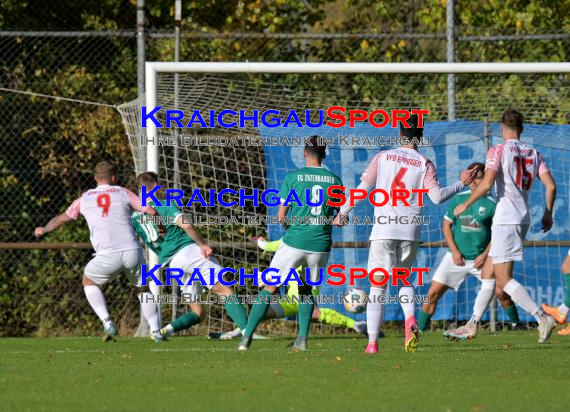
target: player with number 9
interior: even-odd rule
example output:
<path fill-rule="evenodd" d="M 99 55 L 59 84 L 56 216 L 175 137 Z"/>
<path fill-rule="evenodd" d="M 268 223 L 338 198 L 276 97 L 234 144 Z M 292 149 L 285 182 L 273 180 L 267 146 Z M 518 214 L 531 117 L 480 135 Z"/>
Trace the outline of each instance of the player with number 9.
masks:
<path fill-rule="evenodd" d="M 150 326 L 153 333 L 152 338 L 157 341 L 161 341 L 158 309 L 147 286 L 141 286 L 141 266 L 144 262 L 144 254 L 135 234 L 130 218 L 133 210 L 156 216 L 156 210 L 149 206 L 143 206 L 140 198 L 129 190 L 117 185 L 118 179 L 115 166 L 104 160 L 96 165 L 95 172 L 96 188 L 83 193 L 81 197 L 74 201 L 67 211 L 55 217 L 44 227 L 36 227 L 35 236 L 40 237 L 79 217 L 80 214 L 84 216 L 89 227 L 91 243 L 96 253 L 94 258 L 86 265 L 82 281 L 86 298 L 91 306 L 103 323 L 105 335 L 104 340 L 112 340 L 118 333 L 117 328 L 111 319 L 101 287 L 121 272 L 125 272 L 131 283 L 135 285 L 139 296 L 142 311 Z"/>

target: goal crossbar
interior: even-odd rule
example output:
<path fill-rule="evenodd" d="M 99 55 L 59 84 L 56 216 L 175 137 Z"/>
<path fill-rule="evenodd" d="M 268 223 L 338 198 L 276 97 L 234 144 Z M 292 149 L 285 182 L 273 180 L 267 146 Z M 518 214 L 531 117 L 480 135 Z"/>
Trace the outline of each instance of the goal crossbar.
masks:
<path fill-rule="evenodd" d="M 497 74 L 520 73 L 570 73 L 570 62 L 535 62 L 513 63 L 444 63 L 369 63 L 303 62 L 145 62 L 145 102 L 147 107 L 157 107 L 157 74 L 163 73 L 248 73 L 267 74 L 271 73 L 310 74 L 332 74 L 336 73 L 355 74 L 394 74 L 398 73 L 409 74 L 460 74 L 493 73 Z M 157 145 L 147 145 L 147 170 L 159 173 L 159 157 Z M 155 141 L 157 134 L 156 125 L 151 122 L 147 127 L 146 133 L 149 140 Z"/>

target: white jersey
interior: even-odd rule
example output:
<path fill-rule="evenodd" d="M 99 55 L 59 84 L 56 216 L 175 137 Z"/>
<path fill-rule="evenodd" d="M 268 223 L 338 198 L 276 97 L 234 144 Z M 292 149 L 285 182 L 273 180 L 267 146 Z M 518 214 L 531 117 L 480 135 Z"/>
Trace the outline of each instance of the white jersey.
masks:
<path fill-rule="evenodd" d="M 131 223 L 132 209 L 146 213 L 149 207 L 142 207 L 142 202 L 139 197 L 127 189 L 119 186 L 101 185 L 94 189 L 87 191 L 68 208 L 66 215 L 70 218 L 76 220 L 80 214 L 85 217 L 90 231 L 90 240 L 97 255 L 100 255 L 141 248 Z"/>
<path fill-rule="evenodd" d="M 401 240 L 420 241 L 422 221 L 421 215 L 423 207 L 419 205 L 419 195 L 425 201 L 427 197 L 423 194 L 411 193 L 412 189 L 429 189 L 439 184 L 435 167 L 431 161 L 422 155 L 416 150 L 405 148 L 397 148 L 389 150 L 382 151 L 375 156 L 361 177 L 362 181 L 377 189 L 382 189 L 390 195 L 390 201 L 383 206 L 374 206 L 374 222 L 370 240 Z M 410 206 L 405 206 L 402 200 L 398 200 L 396 206 L 392 204 L 392 189 L 407 189 L 411 194 L 407 201 Z M 375 193 L 374 198 L 375 202 L 381 203 L 386 199 L 382 193 Z M 408 223 L 404 223 L 406 219 Z"/>
<path fill-rule="evenodd" d="M 497 172 L 495 183 L 497 206 L 493 221 L 495 225 L 508 225 L 531 224 L 528 206 L 528 194 L 536 177 L 549 171 L 541 154 L 531 146 L 516 139 L 512 139 L 492 147 L 487 154 L 486 168 Z"/>

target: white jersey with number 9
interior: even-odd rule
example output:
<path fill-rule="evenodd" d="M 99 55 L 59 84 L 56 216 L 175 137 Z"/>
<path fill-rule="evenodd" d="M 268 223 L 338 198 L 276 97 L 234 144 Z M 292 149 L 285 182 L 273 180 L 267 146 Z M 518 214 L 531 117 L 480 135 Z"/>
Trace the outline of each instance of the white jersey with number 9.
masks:
<path fill-rule="evenodd" d="M 119 186 L 101 185 L 96 188 L 86 192 L 67 209 L 66 214 L 71 219 L 77 219 L 81 213 L 85 218 L 90 231 L 90 240 L 97 255 L 101 255 L 141 248 L 131 223 L 132 209 L 145 213 L 149 207 L 143 207 L 141 199 L 136 195 L 127 189 Z"/>

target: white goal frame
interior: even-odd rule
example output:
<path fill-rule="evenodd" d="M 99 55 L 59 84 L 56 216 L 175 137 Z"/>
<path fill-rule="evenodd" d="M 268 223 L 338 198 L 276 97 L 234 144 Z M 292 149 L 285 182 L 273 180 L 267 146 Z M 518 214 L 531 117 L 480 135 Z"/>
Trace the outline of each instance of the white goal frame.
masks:
<path fill-rule="evenodd" d="M 570 73 L 570 62 L 488 63 L 345 63 L 319 62 L 313 63 L 273 62 L 145 62 L 145 81 L 146 107 L 156 107 L 157 99 L 157 74 L 162 73 L 253 73 L 263 74 L 274 73 L 315 74 L 319 73 L 370 74 L 396 74 L 400 73 L 419 74 L 472 74 L 487 73 L 492 74 L 525 73 Z M 147 170 L 159 173 L 159 145 L 149 144 L 147 148 Z M 151 122 L 146 127 L 147 140 L 154 142 L 157 137 L 157 129 L 155 123 Z"/>
<path fill-rule="evenodd" d="M 145 103 L 147 107 L 157 107 L 157 76 L 161 73 L 243 73 L 267 74 L 271 73 L 294 74 L 438 74 L 479 74 L 483 73 L 496 74 L 570 73 L 570 62 L 539 62 L 517 63 L 448 63 L 444 62 L 436 63 L 346 63 L 324 62 L 305 63 L 301 62 L 145 62 Z M 157 126 L 151 121 L 146 128 L 147 141 L 154 142 L 147 145 L 146 159 L 147 161 L 146 170 L 155 172 L 159 174 L 159 146 L 153 143 L 157 141 Z M 151 252 L 149 256 L 149 265 L 158 264 L 158 256 Z M 159 294 L 161 289 L 155 285 L 150 287 L 153 293 Z"/>

